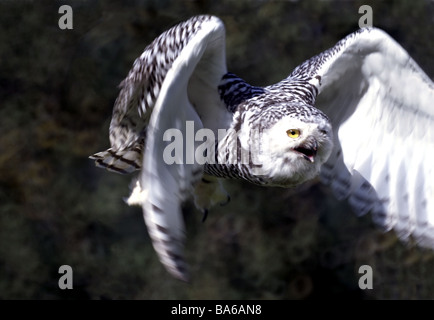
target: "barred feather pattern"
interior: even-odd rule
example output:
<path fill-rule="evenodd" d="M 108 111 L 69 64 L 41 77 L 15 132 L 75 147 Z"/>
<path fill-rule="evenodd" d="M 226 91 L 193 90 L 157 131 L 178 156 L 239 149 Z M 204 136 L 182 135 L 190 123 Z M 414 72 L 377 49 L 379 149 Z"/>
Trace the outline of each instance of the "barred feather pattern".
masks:
<path fill-rule="evenodd" d="M 129 173 L 140 169 L 142 160 L 142 151 L 145 143 L 146 131 L 150 116 L 165 77 L 173 62 L 190 40 L 201 28 L 202 23 L 213 18 L 212 16 L 202 15 L 180 23 L 163 33 L 147 46 L 141 55 L 134 61 L 133 66 L 126 78 L 120 83 L 120 92 L 115 102 L 109 132 L 111 146 L 108 150 L 94 154 L 90 158 L 95 160 L 97 166 L 119 173 Z"/>
<path fill-rule="evenodd" d="M 364 33 L 378 32 L 376 28 L 366 27 L 365 28 L 361 28 L 343 38 L 332 47 L 305 61 L 294 69 L 288 77 L 284 81 L 288 79 L 305 80 L 309 82 L 316 78 L 321 82 L 321 78 L 319 75 L 321 68 L 333 58 L 345 50 Z M 417 74 L 425 84 L 432 89 L 434 89 L 432 80 L 424 73 L 420 71 L 420 67 L 410 58 L 406 67 L 407 67 Z"/>
<path fill-rule="evenodd" d="M 228 110 L 233 113 L 236 109 L 239 104 L 244 101 L 251 98 L 265 93 L 264 89 L 260 87 L 252 86 L 239 77 L 232 73 L 228 72 L 223 76 L 220 84 L 218 87 L 218 91 Z"/>
<path fill-rule="evenodd" d="M 305 80 L 309 80 L 313 78 L 318 75 L 318 71 L 332 58 L 338 54 L 346 47 L 363 32 L 370 32 L 373 28 L 361 28 L 350 34 L 336 43 L 334 46 L 309 59 L 305 61 L 294 69 L 291 73 L 288 78 L 292 79 Z"/>
<path fill-rule="evenodd" d="M 234 112 L 233 120 L 230 129 L 234 133 L 239 133 L 243 124 L 248 126 L 252 132 L 262 132 L 270 128 L 278 121 L 284 117 L 289 116 L 308 122 L 316 122 L 320 118 L 330 121 L 324 113 L 313 106 L 318 92 L 317 87 L 306 80 L 291 78 L 285 79 L 278 83 L 264 88 L 249 85 L 242 79 L 232 73 L 227 73 L 219 86 L 219 92 L 229 111 Z M 243 164 L 241 157 L 242 143 L 236 134 L 227 136 L 219 142 L 215 154 L 215 164 L 206 164 L 204 169 L 207 174 L 222 178 L 230 178 L 241 179 L 259 185 L 266 185 L 273 181 L 272 177 L 254 175 L 254 168 L 259 166 L 251 161 Z M 245 153 L 255 149 L 251 144 L 256 140 L 251 136 L 248 145 L 244 145 Z M 230 155 L 235 153 L 237 157 L 236 161 L 229 161 Z M 233 150 L 235 146 L 237 150 Z"/>

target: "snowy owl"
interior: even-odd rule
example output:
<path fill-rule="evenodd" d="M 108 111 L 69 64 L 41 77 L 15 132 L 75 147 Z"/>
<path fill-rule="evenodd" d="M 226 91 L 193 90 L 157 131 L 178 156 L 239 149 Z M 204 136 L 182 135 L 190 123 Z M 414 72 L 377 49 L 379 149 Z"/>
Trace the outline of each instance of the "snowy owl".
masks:
<path fill-rule="evenodd" d="M 386 230 L 394 230 L 403 241 L 413 239 L 422 246 L 434 248 L 434 166 L 430 159 L 434 157 L 434 84 L 402 47 L 383 31 L 376 28 L 363 28 L 345 37 L 333 47 L 302 63 L 283 80 L 267 87 L 254 87 L 227 70 L 225 55 L 225 28 L 221 20 L 215 16 L 204 15 L 193 17 L 169 29 L 154 40 L 135 61 L 127 77 L 120 85 L 121 90 L 114 106 L 109 135 L 111 147 L 90 157 L 101 167 L 120 173 L 140 172 L 127 203 L 141 206 L 150 237 L 160 260 L 167 270 L 178 279 L 187 280 L 189 275 L 183 252 L 185 233 L 181 204 L 192 196 L 195 204 L 205 215 L 212 204 L 228 202 L 228 197 L 221 184 L 221 178 L 243 179 L 259 185 L 289 187 L 298 185 L 319 175 L 323 183 L 329 185 L 338 199 L 347 199 L 358 216 L 371 212 L 375 223 Z"/>

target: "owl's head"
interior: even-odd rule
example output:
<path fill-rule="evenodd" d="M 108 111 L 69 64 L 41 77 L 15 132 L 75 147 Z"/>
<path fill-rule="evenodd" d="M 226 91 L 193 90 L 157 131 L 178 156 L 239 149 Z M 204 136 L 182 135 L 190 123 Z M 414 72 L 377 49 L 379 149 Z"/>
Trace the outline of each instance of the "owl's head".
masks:
<path fill-rule="evenodd" d="M 333 146 L 333 138 L 332 127 L 326 116 L 312 117 L 301 120 L 292 115 L 283 117 L 272 126 L 261 134 L 261 156 L 262 172 L 268 176 L 274 185 L 285 186 L 285 187 L 297 185 L 306 181 L 312 179 L 318 175 L 322 164 L 326 162 L 331 153 Z"/>

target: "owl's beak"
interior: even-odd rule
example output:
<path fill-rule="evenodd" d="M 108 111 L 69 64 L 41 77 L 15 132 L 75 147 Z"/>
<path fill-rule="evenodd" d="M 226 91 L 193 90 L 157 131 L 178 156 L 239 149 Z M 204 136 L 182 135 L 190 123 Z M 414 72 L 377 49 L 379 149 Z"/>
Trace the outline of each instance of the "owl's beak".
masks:
<path fill-rule="evenodd" d="M 314 137 L 310 137 L 303 142 L 300 146 L 293 149 L 295 151 L 302 155 L 305 159 L 313 163 L 314 163 L 315 157 L 317 153 L 318 145 L 317 141 Z"/>

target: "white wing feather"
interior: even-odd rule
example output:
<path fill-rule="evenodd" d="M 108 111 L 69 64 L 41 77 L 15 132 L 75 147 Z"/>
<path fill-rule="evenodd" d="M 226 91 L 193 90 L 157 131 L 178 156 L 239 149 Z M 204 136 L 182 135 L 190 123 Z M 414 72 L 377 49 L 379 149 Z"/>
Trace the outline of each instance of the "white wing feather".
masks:
<path fill-rule="evenodd" d="M 174 61 L 164 80 L 153 110 L 147 132 L 146 149 L 144 155 L 140 181 L 141 186 L 147 190 L 143 205 L 144 218 L 155 249 L 161 261 L 168 271 L 176 277 L 183 280 L 188 280 L 188 275 L 183 258 L 184 224 L 181 209 L 181 204 L 191 193 L 191 188 L 193 184 L 202 173 L 202 168 L 194 161 L 189 165 L 186 160 L 194 156 L 195 146 L 191 138 L 187 136 L 187 121 L 197 131 L 205 125 L 223 128 L 229 126 L 225 121 L 227 111 L 220 101 L 217 90 L 218 83 L 226 72 L 224 38 L 224 29 L 221 21 L 215 18 L 202 22 L 201 28 L 190 40 L 182 50 Z M 181 142 L 182 155 L 175 153 L 176 164 L 167 164 L 163 159 L 167 145 L 177 142 Z M 162 138 L 167 130 L 179 130 L 182 134 L 182 141 L 166 141 Z"/>
<path fill-rule="evenodd" d="M 339 42 L 336 46 L 309 60 L 294 71 L 295 75 L 303 70 L 308 70 L 312 79 L 320 82 L 317 86 L 319 90 L 316 106 L 324 111 L 331 119 L 335 132 L 335 148 L 329 160 L 322 169 L 321 176 L 324 182 L 330 184 L 338 199 L 346 198 L 358 214 L 372 213 L 374 221 L 387 230 L 394 229 L 402 240 L 408 240 L 411 235 L 421 246 L 434 248 L 434 173 L 432 160 L 434 156 L 434 84 L 403 48 L 382 30 L 371 28 L 362 29 Z M 316 62 L 316 68 L 308 67 Z"/>

